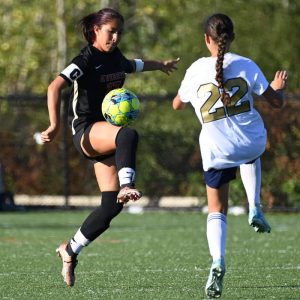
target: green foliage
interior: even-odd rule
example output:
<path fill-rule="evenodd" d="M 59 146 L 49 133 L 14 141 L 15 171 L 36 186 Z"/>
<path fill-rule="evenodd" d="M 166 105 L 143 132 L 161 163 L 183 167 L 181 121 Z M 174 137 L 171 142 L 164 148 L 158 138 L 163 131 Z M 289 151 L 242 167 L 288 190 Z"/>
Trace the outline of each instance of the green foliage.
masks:
<path fill-rule="evenodd" d="M 264 171 L 262 181 L 262 197 L 267 202 L 270 207 L 275 206 L 297 206 L 299 202 L 299 193 L 297 194 L 299 185 L 300 171 L 299 151 L 300 147 L 300 130 L 299 132 L 300 121 L 297 115 L 300 107 L 299 101 L 295 100 L 291 100 L 287 102 L 283 109 L 279 110 L 270 109 L 269 105 L 262 101 L 258 103 L 257 107 L 263 117 L 268 133 L 268 140 L 267 149 L 262 158 L 262 168 Z"/>
<path fill-rule="evenodd" d="M 121 11 L 126 20 L 126 30 L 120 47 L 128 58 L 166 59 L 180 57 L 177 71 L 169 77 L 161 72 L 152 72 L 128 75 L 126 86 L 136 92 L 143 102 L 144 106 L 141 118 L 135 125 L 141 136 L 138 157 L 138 183 L 144 193 L 154 198 L 164 195 L 205 195 L 198 141 L 200 126 L 191 108 L 180 113 L 172 110 L 170 101 L 177 91 L 186 69 L 197 58 L 209 54 L 203 42 L 202 20 L 213 12 L 223 12 L 230 15 L 235 25 L 236 37 L 231 50 L 254 59 L 271 81 L 276 69 L 285 68 L 289 71 L 289 91 L 298 92 L 300 84 L 299 61 L 300 40 L 297 38 L 300 26 L 300 1 L 266 0 L 240 0 L 232 2 L 217 0 L 194 1 L 172 0 L 134 1 L 98 1 L 94 0 L 78 1 L 64 0 L 65 12 L 64 16 L 67 33 L 67 61 L 73 58 L 85 43 L 78 25 L 79 20 L 84 16 L 101 8 L 101 4 L 107 3 Z M 56 1 L 34 0 L 21 1 L 5 0 L 0 7 L 0 95 L 24 93 L 46 94 L 48 84 L 61 70 L 57 70 L 58 51 L 57 46 Z M 36 145 L 32 137 L 35 132 L 43 130 L 49 124 L 46 103 L 42 106 L 16 105 L 0 98 L 0 127 L 0 161 L 5 162 L 7 187 L 14 192 L 34 194 L 42 193 L 59 194 L 63 193 L 64 177 L 63 173 L 62 134 L 46 148 Z M 299 120 L 297 112 L 300 108 L 296 100 L 277 113 L 259 104 L 269 135 L 268 148 L 262 159 L 263 173 L 262 199 L 269 205 L 299 206 Z M 98 190 L 91 164 L 81 158 L 73 147 L 70 132 L 68 138 L 71 187 L 70 194 L 97 194 Z M 241 181 L 235 181 L 231 188 L 231 203 L 246 203 Z M 161 101 L 143 101 L 143 96 L 149 94 L 159 95 Z"/>
<path fill-rule="evenodd" d="M 139 119 L 132 125 L 138 130 L 140 137 L 137 160 L 137 186 L 154 201 L 160 197 L 176 195 L 206 197 L 206 192 L 202 172 L 202 166 L 198 141 L 200 125 L 193 111 L 189 105 L 184 111 L 173 111 L 171 104 L 171 96 L 167 99 L 146 100 L 141 96 L 141 114 Z M 46 146 L 37 145 L 33 138 L 34 133 L 48 126 L 48 114 L 45 106 L 35 105 L 17 105 L 13 106 L 6 100 L 2 100 L 0 116 L 2 123 L 0 130 L 0 141 L 1 145 L 0 160 L 5 168 L 7 189 L 17 194 L 63 194 L 65 180 L 62 135 L 62 131 L 54 142 Z M 299 122 L 297 116 L 299 109 L 297 100 L 288 102 L 283 110 L 273 110 L 262 101 L 257 101 L 257 107 L 265 121 L 268 132 L 268 140 L 267 149 L 262 158 L 262 202 L 269 207 L 278 206 L 299 207 L 299 180 L 300 176 L 299 159 Z M 70 130 L 67 128 L 68 138 L 70 177 L 69 194 L 81 194 L 94 195 L 99 193 L 94 174 L 93 165 L 79 155 L 73 144 Z M 246 204 L 247 200 L 239 175 L 237 179 L 231 183 L 230 198 L 232 204 Z"/>
<path fill-rule="evenodd" d="M 143 93 L 154 93 L 165 94 L 169 92 L 175 92 L 182 78 L 187 67 L 197 58 L 208 54 L 203 41 L 202 21 L 211 13 L 219 11 L 229 14 L 235 23 L 236 33 L 236 39 L 232 46 L 232 50 L 254 59 L 271 80 L 275 71 L 279 68 L 285 68 L 290 72 L 289 89 L 294 91 L 300 86 L 300 76 L 298 71 L 300 42 L 297 38 L 300 25 L 300 3 L 296 1 L 288 1 L 276 0 L 268 1 L 254 0 L 250 2 L 245 0 L 230 2 L 215 0 L 197 1 L 169 0 L 138 1 L 104 1 L 120 10 L 126 19 L 126 31 L 120 46 L 126 56 L 130 58 L 138 57 L 145 58 L 165 59 L 181 57 L 181 61 L 178 72 L 172 76 L 172 80 L 165 80 L 164 74 L 146 74 L 142 76 L 136 76 L 130 80 L 130 86 L 136 90 L 143 86 Z M 6 0 L 0 7 L 0 29 L 2 33 L 0 37 L 0 94 L 4 95 L 29 91 L 35 93 L 45 93 L 49 83 L 59 71 L 57 67 L 58 52 L 57 48 L 56 1 L 35 0 L 19 1 L 17 6 L 13 0 Z M 92 0 L 84 1 L 78 1 L 64 0 L 65 12 L 64 17 L 67 30 L 67 61 L 71 60 L 78 52 L 85 42 L 78 26 L 79 20 L 84 16 L 99 9 L 101 1 Z"/>
<path fill-rule="evenodd" d="M 195 173 L 199 173 L 201 167 L 198 142 L 199 128 L 199 123 L 196 119 L 192 110 L 187 110 L 180 112 L 175 112 L 171 107 L 171 103 L 165 100 L 145 102 L 142 109 L 142 114 L 135 126 L 141 137 L 138 155 L 138 168 L 140 171 L 138 177 L 138 182 L 145 194 L 155 197 L 159 197 L 163 195 L 170 195 L 179 194 L 190 195 L 192 191 L 198 191 L 202 181 L 197 182 L 197 188 L 191 186 L 191 182 L 187 181 L 187 177 Z"/>

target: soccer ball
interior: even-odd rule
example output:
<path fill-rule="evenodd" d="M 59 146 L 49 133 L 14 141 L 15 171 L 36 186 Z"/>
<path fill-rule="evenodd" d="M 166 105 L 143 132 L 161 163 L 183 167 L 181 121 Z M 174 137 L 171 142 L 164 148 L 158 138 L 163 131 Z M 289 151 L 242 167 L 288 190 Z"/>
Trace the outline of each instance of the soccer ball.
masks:
<path fill-rule="evenodd" d="M 138 97 L 134 93 L 129 90 L 125 88 L 119 88 L 110 91 L 104 98 L 102 104 L 102 113 L 106 121 L 107 121 L 111 124 L 118 126 L 125 126 L 133 122 L 138 117 L 140 110 L 140 103 Z"/>

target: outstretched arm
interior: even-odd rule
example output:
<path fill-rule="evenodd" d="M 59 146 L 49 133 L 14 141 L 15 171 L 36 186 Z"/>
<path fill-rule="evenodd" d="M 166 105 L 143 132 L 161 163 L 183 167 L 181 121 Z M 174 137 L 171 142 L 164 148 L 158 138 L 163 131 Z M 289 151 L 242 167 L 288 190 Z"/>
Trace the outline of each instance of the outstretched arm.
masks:
<path fill-rule="evenodd" d="M 176 70 L 177 70 L 177 63 L 179 62 L 180 58 L 179 58 L 172 60 L 160 61 L 152 60 L 148 60 L 144 61 L 144 70 L 142 71 L 148 71 L 159 70 L 167 74 L 168 75 L 172 72 Z"/>
<path fill-rule="evenodd" d="M 59 131 L 60 123 L 60 111 L 61 93 L 62 89 L 67 86 L 67 82 L 60 76 L 57 76 L 52 82 L 49 86 L 48 89 L 47 98 L 50 125 L 49 126 L 46 130 L 41 133 L 41 137 L 43 142 L 46 143 L 51 142 Z"/>
<path fill-rule="evenodd" d="M 283 90 L 286 89 L 288 76 L 287 71 L 283 70 L 280 70 L 276 72 L 273 80 L 269 86 L 263 94 L 263 95 L 271 106 L 275 108 L 281 108 L 283 105 L 284 96 L 283 95 Z"/>
<path fill-rule="evenodd" d="M 131 61 L 134 65 L 137 72 L 146 71 L 152 71 L 159 70 L 167 74 L 168 75 L 177 69 L 177 64 L 181 58 L 177 58 L 177 59 L 161 61 L 155 60 L 142 60 L 138 59 Z"/>

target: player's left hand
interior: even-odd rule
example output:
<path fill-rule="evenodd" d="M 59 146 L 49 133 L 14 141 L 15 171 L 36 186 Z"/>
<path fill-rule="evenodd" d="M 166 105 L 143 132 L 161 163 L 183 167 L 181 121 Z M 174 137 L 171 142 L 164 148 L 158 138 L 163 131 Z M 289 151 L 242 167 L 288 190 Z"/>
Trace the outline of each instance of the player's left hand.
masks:
<path fill-rule="evenodd" d="M 174 71 L 177 70 L 177 64 L 180 60 L 180 58 L 176 58 L 178 59 L 170 60 L 162 61 L 162 64 L 161 71 L 167 74 L 168 75 Z"/>
<path fill-rule="evenodd" d="M 288 74 L 286 70 L 280 70 L 276 72 L 273 80 L 270 85 L 275 90 L 284 90 L 286 88 L 287 84 Z"/>

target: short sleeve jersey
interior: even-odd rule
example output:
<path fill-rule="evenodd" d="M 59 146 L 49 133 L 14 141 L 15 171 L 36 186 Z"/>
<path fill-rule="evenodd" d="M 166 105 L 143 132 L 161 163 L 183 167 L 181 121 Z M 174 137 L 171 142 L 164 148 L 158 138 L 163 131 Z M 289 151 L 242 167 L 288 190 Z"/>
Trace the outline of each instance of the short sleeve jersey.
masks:
<path fill-rule="evenodd" d="M 229 94 L 231 98 L 231 104 L 227 107 L 224 106 L 220 98 L 220 91 L 217 83 L 215 79 L 216 75 L 215 67 L 216 63 L 216 57 L 203 57 L 194 62 L 187 70 L 178 92 L 181 99 L 185 103 L 190 102 L 194 108 L 196 114 L 202 126 L 199 140 L 204 171 L 206 171 L 212 168 L 217 169 L 222 169 L 241 165 L 257 158 L 264 152 L 266 141 L 266 132 L 263 121 L 258 112 L 254 109 L 253 102 L 253 94 L 262 95 L 269 85 L 264 75 L 258 66 L 250 59 L 231 53 L 226 53 L 223 61 L 225 89 Z"/>
<path fill-rule="evenodd" d="M 101 110 L 102 101 L 107 93 L 113 89 L 122 87 L 124 83 L 126 74 L 134 72 L 134 69 L 130 61 L 122 55 L 121 51 L 117 48 L 108 53 L 100 51 L 92 45 L 88 45 L 82 49 L 79 55 L 74 58 L 71 62 L 60 74 L 72 87 L 69 111 L 70 124 L 72 128 L 73 135 L 81 129 L 86 127 L 90 124 L 99 121 L 104 120 Z"/>

